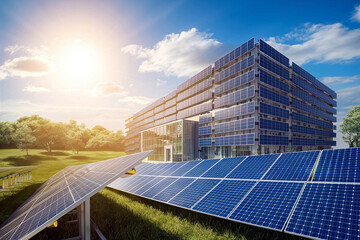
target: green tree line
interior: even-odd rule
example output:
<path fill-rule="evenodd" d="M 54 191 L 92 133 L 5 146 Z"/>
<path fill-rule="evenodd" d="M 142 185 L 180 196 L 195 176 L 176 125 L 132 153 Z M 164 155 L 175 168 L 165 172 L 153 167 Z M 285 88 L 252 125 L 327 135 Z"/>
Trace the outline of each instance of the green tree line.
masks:
<path fill-rule="evenodd" d="M 0 148 L 12 148 L 17 147 L 23 150 L 28 154 L 29 149 L 32 148 L 44 149 L 49 152 L 53 150 L 71 150 L 77 153 L 82 150 L 101 150 L 124 151 L 124 142 L 125 138 L 123 132 L 120 130 L 115 132 L 98 125 L 90 129 L 85 126 L 85 124 L 78 124 L 74 119 L 66 123 L 60 122 L 54 122 L 48 119 L 43 118 L 38 115 L 28 116 L 22 117 L 13 122 L 0 122 Z"/>

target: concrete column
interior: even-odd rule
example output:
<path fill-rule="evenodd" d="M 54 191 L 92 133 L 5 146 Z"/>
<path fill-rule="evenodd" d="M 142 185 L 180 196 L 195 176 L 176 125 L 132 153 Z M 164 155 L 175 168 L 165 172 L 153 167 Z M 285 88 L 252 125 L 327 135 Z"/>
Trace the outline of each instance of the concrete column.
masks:
<path fill-rule="evenodd" d="M 7 178 L 6 183 L 6 188 L 10 187 L 9 186 L 9 176 L 6 176 L 6 180 Z"/>

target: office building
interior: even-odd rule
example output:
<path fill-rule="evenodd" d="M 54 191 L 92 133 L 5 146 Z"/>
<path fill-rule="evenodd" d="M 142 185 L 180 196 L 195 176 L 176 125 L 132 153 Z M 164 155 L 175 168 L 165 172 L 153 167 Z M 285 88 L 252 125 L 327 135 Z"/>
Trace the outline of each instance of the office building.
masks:
<path fill-rule="evenodd" d="M 225 157 L 274 153 L 328 149 L 336 145 L 334 132 L 336 119 L 336 93 L 294 62 L 290 64 L 289 59 L 262 40 L 256 42 L 251 39 L 216 61 L 197 74 L 178 86 L 175 90 L 136 113 L 126 120 L 127 135 L 126 140 L 126 152 L 137 152 L 153 149 L 155 152 L 148 160 L 161 161 L 184 161 L 199 158 L 207 159 Z"/>

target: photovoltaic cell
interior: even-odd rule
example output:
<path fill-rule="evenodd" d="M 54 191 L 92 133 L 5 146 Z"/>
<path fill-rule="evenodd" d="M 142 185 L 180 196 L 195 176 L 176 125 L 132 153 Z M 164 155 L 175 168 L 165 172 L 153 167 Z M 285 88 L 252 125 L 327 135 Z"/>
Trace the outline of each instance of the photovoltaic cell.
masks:
<path fill-rule="evenodd" d="M 134 167 L 143 159 L 153 152 L 149 151 L 147 152 L 139 153 L 95 163 L 65 168 L 51 178 L 42 186 L 17 210 L 2 225 L 0 231 L 0 239 L 28 239 L 68 212 L 99 191 L 107 185 L 121 176 Z"/>
<path fill-rule="evenodd" d="M 235 207 L 256 182 L 254 181 L 229 180 L 224 180 L 218 185 L 208 194 L 199 202 L 192 209 L 202 212 L 222 217 L 227 217 L 229 214 Z"/>
<path fill-rule="evenodd" d="M 143 185 L 135 191 L 133 193 L 137 195 L 141 195 L 142 194 L 157 184 L 162 180 L 165 178 L 161 177 L 153 177 L 155 178 L 150 180 L 152 181 L 147 181 L 146 184 Z"/>
<path fill-rule="evenodd" d="M 327 184 L 323 183 L 307 183 L 307 184 L 294 212 L 285 231 L 286 232 L 313 238 L 326 239 L 360 239 L 360 206 L 359 202 L 360 196 L 360 185 L 350 184 L 339 184 L 331 183 Z"/>
<path fill-rule="evenodd" d="M 192 169 L 187 173 L 183 176 L 188 177 L 200 177 L 202 175 L 215 164 L 220 160 L 218 159 L 213 159 L 209 160 L 204 160 L 198 165 Z"/>
<path fill-rule="evenodd" d="M 284 180 L 303 181 L 307 181 L 309 178 L 318 156 L 320 151 L 308 151 L 310 152 L 305 152 L 283 153 L 281 156 L 276 162 L 265 176 L 264 179 L 267 180 Z"/>
<path fill-rule="evenodd" d="M 298 196 L 304 183 L 286 182 L 259 182 L 251 191 L 231 215 L 229 218 L 234 220 L 280 231 L 282 230 Z"/>
<path fill-rule="evenodd" d="M 167 177 L 169 178 L 165 178 L 158 183 L 152 187 L 150 188 L 142 194 L 142 196 L 150 198 L 152 198 L 161 191 L 163 190 L 170 185 L 179 178 L 173 178 Z"/>
<path fill-rule="evenodd" d="M 163 190 L 153 197 L 153 199 L 163 202 L 167 202 L 178 193 L 190 184 L 196 179 L 194 178 L 180 178 L 167 187 L 163 189 Z"/>
<path fill-rule="evenodd" d="M 245 159 L 239 166 L 234 169 L 226 178 L 239 179 L 260 179 L 274 162 L 279 156 L 279 154 L 272 154 L 270 155 L 250 156 Z"/>
<path fill-rule="evenodd" d="M 210 179 L 198 179 L 192 183 L 172 199 L 168 203 L 172 204 L 186 208 L 190 208 L 208 192 L 218 183 L 220 182 L 220 180 Z"/>
<path fill-rule="evenodd" d="M 202 161 L 191 161 L 187 162 L 178 169 L 173 172 L 170 174 L 168 175 L 173 176 L 182 176 L 199 164 Z"/>
<path fill-rule="evenodd" d="M 202 177 L 217 178 L 222 178 L 229 174 L 234 168 L 242 162 L 245 157 L 238 157 L 236 158 L 226 158 L 221 160 L 213 167 L 203 175 L 202 176 Z"/>
<path fill-rule="evenodd" d="M 313 181 L 338 182 L 360 182 L 360 148 L 350 148 L 346 149 L 324 150 L 323 151 L 319 161 L 316 171 L 314 175 Z"/>

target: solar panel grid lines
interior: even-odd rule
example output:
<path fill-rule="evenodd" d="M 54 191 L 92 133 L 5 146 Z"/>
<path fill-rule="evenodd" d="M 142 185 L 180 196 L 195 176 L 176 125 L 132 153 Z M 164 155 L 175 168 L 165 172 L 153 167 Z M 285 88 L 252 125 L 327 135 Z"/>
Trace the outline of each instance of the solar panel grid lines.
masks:
<path fill-rule="evenodd" d="M 264 182 L 260 181 L 251 190 L 229 217 L 229 219 L 252 225 L 274 230 L 278 231 L 282 231 L 287 219 L 300 192 L 302 187 L 306 183 L 302 182 L 279 182 L 275 181 L 271 182 Z"/>
<path fill-rule="evenodd" d="M 233 180 L 223 179 L 216 185 L 205 195 L 191 207 L 192 210 L 211 215 L 219 217 L 226 219 L 230 212 L 235 209 L 237 205 L 249 190 L 258 182 L 254 180 L 249 181 L 239 180 Z"/>
<path fill-rule="evenodd" d="M 150 188 L 141 195 L 145 197 L 151 199 L 158 193 L 171 184 L 179 178 L 173 177 L 167 177 L 165 178 L 164 178 L 158 183 Z"/>
<path fill-rule="evenodd" d="M 182 176 L 186 174 L 199 165 L 202 161 L 190 161 L 188 162 L 181 167 L 170 174 L 168 175 L 173 176 Z"/>
<path fill-rule="evenodd" d="M 248 156 L 244 157 L 226 158 L 224 158 L 222 159 L 214 165 L 214 166 L 201 176 L 202 177 L 215 178 L 226 178 L 230 173 L 234 171 L 236 167 L 240 165 Z"/>
<path fill-rule="evenodd" d="M 271 168 L 267 174 L 265 175 L 263 179 L 268 180 L 285 180 L 302 181 L 306 181 L 310 176 L 320 151 L 310 151 L 306 152 L 283 153 L 282 155 Z"/>
<path fill-rule="evenodd" d="M 210 191 L 213 187 L 217 185 L 217 184 L 222 181 L 218 179 L 205 179 L 197 178 L 197 179 L 187 186 L 177 194 L 172 197 L 168 202 L 168 203 L 183 207 L 189 209 L 206 193 Z"/>
<path fill-rule="evenodd" d="M 91 164 L 66 168 L 66 171 L 59 172 L 47 181 L 46 186 L 32 198 L 36 199 L 31 201 L 31 206 L 24 211 L 12 216 L 0 230 L 0 236 L 6 236 L 6 239 L 11 239 L 30 238 L 50 224 L 67 213 L 69 211 L 85 200 L 93 195 L 103 187 L 118 177 L 141 160 L 150 154 L 153 151 L 151 151 L 120 157 L 123 161 L 118 161 L 120 158 L 117 158 L 105 161 L 101 163 Z M 65 175 L 69 173 L 79 176 L 89 172 L 88 169 L 93 169 L 96 167 L 102 167 L 100 172 L 108 169 L 109 171 L 110 178 L 102 178 L 104 186 L 97 184 L 91 180 L 91 172 L 85 177 L 69 183 L 70 189 L 67 185 Z M 51 182 L 58 182 L 55 186 L 60 184 L 63 180 L 63 186 L 60 186 L 58 191 L 53 191 Z M 84 190 L 84 186 L 78 186 L 78 182 L 86 182 L 87 185 L 93 185 L 88 191 Z M 72 188 L 76 189 L 73 198 L 80 200 L 75 203 L 70 193 Z M 49 191 L 45 193 L 45 191 L 49 186 Z M 79 193 L 84 195 L 82 197 L 78 196 Z M 82 169 L 82 167 L 87 168 L 87 170 Z M 118 172 L 117 174 L 113 174 L 112 172 Z M 37 200 L 41 198 L 41 202 Z M 59 179 L 64 179 L 60 181 Z"/>
<path fill-rule="evenodd" d="M 138 195 L 142 195 L 142 193 L 143 193 L 153 186 L 157 184 L 162 180 L 165 178 L 163 177 L 151 177 L 153 178 L 148 180 L 150 181 L 146 181 L 144 185 L 139 185 L 141 186 L 134 190 L 133 189 L 133 193 Z"/>
<path fill-rule="evenodd" d="M 212 190 L 216 188 L 223 180 L 224 179 L 235 170 L 237 166 L 238 166 L 249 157 L 247 156 L 245 157 L 238 157 L 238 160 L 240 160 L 238 164 L 229 171 L 228 172 L 223 178 L 221 181 L 220 181 L 211 189 L 205 194 L 196 202 L 195 203 L 191 208 L 192 209 L 203 199 L 211 192 L 212 192 Z M 226 159 L 222 159 L 221 161 L 225 160 Z M 227 159 L 229 159 L 228 157 Z"/>
<path fill-rule="evenodd" d="M 352 148 L 348 149 L 337 149 L 329 151 L 330 150 L 323 150 L 323 154 L 319 161 L 318 166 L 315 172 L 313 179 L 315 181 L 340 182 L 360 182 L 360 148 Z"/>
<path fill-rule="evenodd" d="M 360 213 L 360 206 L 359 202 L 360 194 L 360 184 L 344 183 L 341 184 L 325 182 L 308 182 L 306 187 L 294 212 L 284 232 L 306 237 L 322 239 L 360 239 L 360 221 L 359 217 Z"/>
<path fill-rule="evenodd" d="M 264 178 L 267 174 L 272 168 L 281 157 L 283 154 L 284 153 L 280 153 L 275 160 L 271 165 L 260 178 L 260 180 L 263 180 Z M 276 156 L 275 154 L 274 158 Z"/>
<path fill-rule="evenodd" d="M 211 169 L 222 160 L 220 159 L 212 159 L 210 160 L 205 160 L 203 161 L 198 165 L 186 174 L 184 176 L 190 175 L 188 176 L 191 177 L 197 177 L 195 181 L 192 182 L 171 198 L 166 202 L 169 202 L 180 194 L 184 191 L 195 182 L 202 176 Z M 199 190 L 198 188 L 197 190 Z"/>
<path fill-rule="evenodd" d="M 187 177 L 199 177 L 201 176 L 210 169 L 217 163 L 221 160 L 219 159 L 213 159 L 209 160 L 204 160 L 200 162 L 197 166 L 193 168 L 185 174 L 182 176 Z"/>
<path fill-rule="evenodd" d="M 179 178 L 171 184 L 155 195 L 154 195 L 153 199 L 158 201 L 167 203 L 170 200 L 177 194 L 182 190 L 192 183 L 192 182 L 196 180 L 196 178 Z"/>

